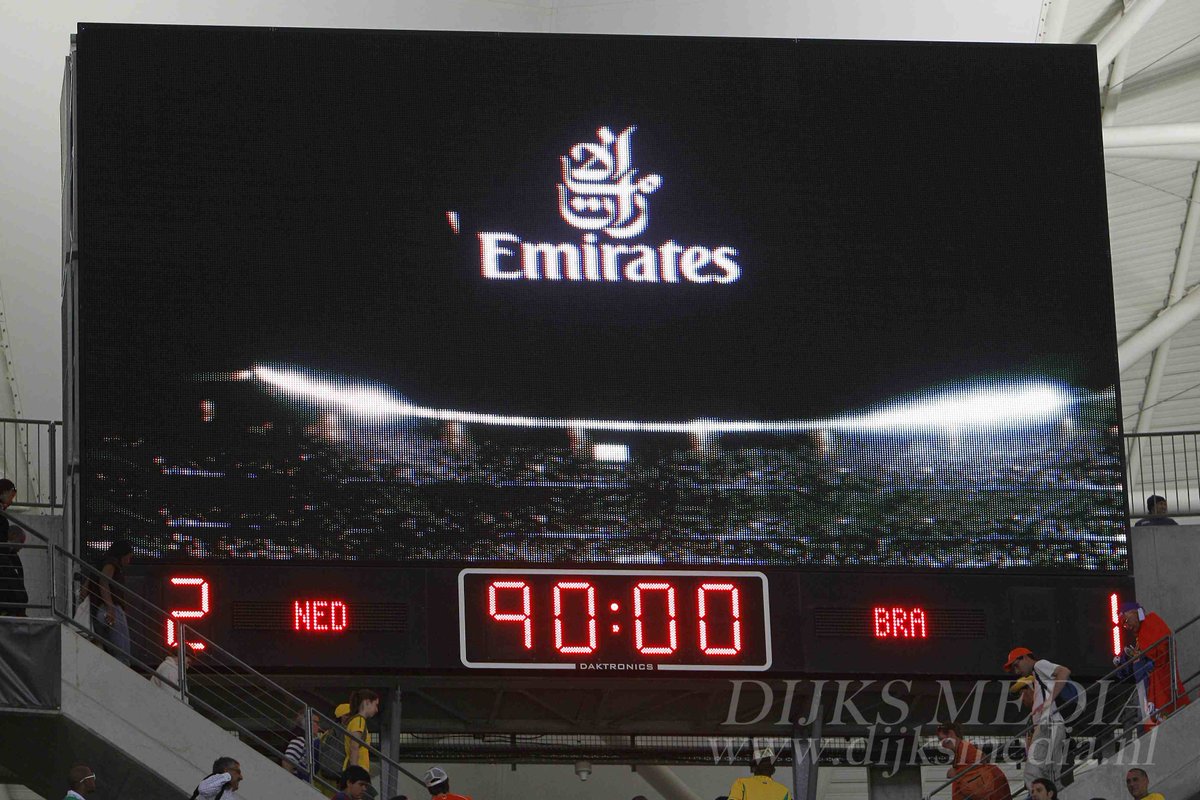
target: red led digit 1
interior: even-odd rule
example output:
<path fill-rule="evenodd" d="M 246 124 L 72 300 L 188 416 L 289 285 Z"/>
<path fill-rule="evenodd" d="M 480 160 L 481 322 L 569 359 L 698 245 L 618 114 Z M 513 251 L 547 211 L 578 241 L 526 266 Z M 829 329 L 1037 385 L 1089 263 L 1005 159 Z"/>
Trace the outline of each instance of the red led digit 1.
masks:
<path fill-rule="evenodd" d="M 501 622 L 520 622 L 523 626 L 523 641 L 525 649 L 529 650 L 533 649 L 531 610 L 531 589 L 525 581 L 494 581 L 490 583 L 488 588 L 489 602 L 489 613 L 492 618 Z M 498 595 L 500 590 L 521 592 L 521 612 L 507 612 L 499 610 Z"/>
<path fill-rule="evenodd" d="M 639 653 L 649 655 L 668 655 L 677 651 L 677 631 L 675 589 L 673 585 L 665 582 L 643 582 L 637 584 L 634 591 L 635 627 L 635 646 Z M 668 642 L 663 645 L 647 645 L 645 640 L 643 614 L 643 592 L 665 592 L 666 606 L 668 621 Z"/>
<path fill-rule="evenodd" d="M 1110 617 L 1112 625 L 1112 647 L 1114 656 L 1121 656 L 1123 648 L 1119 609 L 1119 599 L 1118 594 L 1112 593 L 1109 598 L 1110 610 Z"/>
<path fill-rule="evenodd" d="M 173 586 L 193 586 L 199 588 L 199 609 L 173 609 L 169 611 L 169 617 L 166 622 L 166 645 L 177 648 L 176 619 L 200 619 L 206 616 L 210 610 L 210 585 L 205 579 L 197 577 L 172 576 L 168 582 Z M 194 650 L 202 650 L 206 647 L 203 642 L 190 641 L 186 644 Z"/>
<path fill-rule="evenodd" d="M 742 651 L 742 625 L 740 617 L 740 590 L 731 583 L 704 583 L 697 591 L 699 618 L 700 649 L 707 655 L 736 655 Z M 732 616 L 731 646 L 716 646 L 710 644 L 708 617 L 709 601 L 706 595 L 710 592 L 728 593 Z"/>
<path fill-rule="evenodd" d="M 596 593 L 593 585 L 585 581 L 569 581 L 556 583 L 553 590 L 555 645 L 558 652 L 565 654 L 591 654 L 596 650 L 598 642 L 596 612 Z M 587 644 L 583 645 L 564 644 L 564 625 L 562 617 L 563 604 L 562 595 L 564 591 L 586 591 L 588 620 L 587 624 L 588 634 Z"/>

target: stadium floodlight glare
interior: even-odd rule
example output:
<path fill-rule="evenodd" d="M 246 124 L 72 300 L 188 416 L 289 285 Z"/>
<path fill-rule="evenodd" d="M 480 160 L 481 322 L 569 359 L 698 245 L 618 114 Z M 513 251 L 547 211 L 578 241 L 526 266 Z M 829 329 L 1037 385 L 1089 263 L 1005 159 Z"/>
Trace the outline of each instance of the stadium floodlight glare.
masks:
<path fill-rule="evenodd" d="M 789 434 L 811 432 L 876 433 L 923 430 L 954 433 L 970 430 L 990 430 L 1038 425 L 1062 417 L 1076 400 L 1069 391 L 1049 383 L 1031 382 L 999 387 L 965 389 L 891 404 L 869 412 L 823 419 L 770 421 L 703 419 L 687 421 L 649 421 L 558 418 L 506 415 L 419 406 L 381 388 L 309 375 L 299 370 L 257 366 L 251 370 L 255 378 L 279 394 L 361 418 L 378 419 L 418 419 L 474 425 L 616 432 L 668 433 L 698 435 L 749 433 Z"/>
<path fill-rule="evenodd" d="M 1045 383 L 1007 388 L 974 389 L 956 392 L 906 403 L 898 403 L 861 416 L 838 419 L 833 422 L 833 429 L 859 432 L 922 429 L 944 429 L 954 431 L 967 428 L 991 428 L 1035 425 L 1058 417 L 1073 402 L 1069 394 Z"/>

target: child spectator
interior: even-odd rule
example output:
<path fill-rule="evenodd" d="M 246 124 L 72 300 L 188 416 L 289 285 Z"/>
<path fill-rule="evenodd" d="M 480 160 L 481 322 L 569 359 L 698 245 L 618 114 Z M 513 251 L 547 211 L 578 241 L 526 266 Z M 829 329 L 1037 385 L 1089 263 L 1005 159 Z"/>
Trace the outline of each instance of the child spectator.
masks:
<path fill-rule="evenodd" d="M 352 765 L 345 770 L 339 782 L 339 791 L 333 796 L 332 800 L 360 800 L 367 796 L 371 786 L 369 773 L 361 767 Z"/>

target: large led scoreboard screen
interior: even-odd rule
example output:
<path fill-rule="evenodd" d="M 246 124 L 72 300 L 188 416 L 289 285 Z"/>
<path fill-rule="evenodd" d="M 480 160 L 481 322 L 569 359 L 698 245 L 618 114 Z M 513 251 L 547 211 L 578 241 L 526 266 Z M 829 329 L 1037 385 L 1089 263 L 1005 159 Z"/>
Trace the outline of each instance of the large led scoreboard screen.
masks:
<path fill-rule="evenodd" d="M 754 569 L 774 567 L 1127 571 L 1115 336 L 1094 58 L 1088 48 L 647 37 L 465 34 L 81 25 L 77 53 L 81 534 L 93 551 L 126 537 L 142 559 L 373 561 L 414 566 L 450 563 Z M 676 585 L 689 653 L 703 652 L 697 591 L 722 610 L 721 637 L 733 636 L 732 593 L 682 575 Z M 597 592 L 663 605 L 667 591 L 592 581 Z M 748 638 L 765 597 L 749 580 L 738 588 Z M 598 625 L 625 625 L 620 647 L 636 647 L 636 615 L 609 619 L 602 605 Z M 554 582 L 530 587 L 535 604 L 553 603 Z"/>

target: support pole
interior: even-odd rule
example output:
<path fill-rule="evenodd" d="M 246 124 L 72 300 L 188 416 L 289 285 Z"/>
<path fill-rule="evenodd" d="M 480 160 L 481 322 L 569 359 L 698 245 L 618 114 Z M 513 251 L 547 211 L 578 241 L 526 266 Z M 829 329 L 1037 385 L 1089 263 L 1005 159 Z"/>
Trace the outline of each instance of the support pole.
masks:
<path fill-rule="evenodd" d="M 793 723 L 792 737 L 793 759 L 793 800 L 817 800 L 820 748 L 822 733 L 822 710 L 819 700 L 812 721 L 807 727 L 807 744 L 800 737 L 805 732 L 798 724 Z"/>
<path fill-rule="evenodd" d="M 1113 126 L 1116 112 L 1125 78 L 1129 49 L 1127 48 L 1120 51 L 1113 61 L 1108 81 L 1108 86 L 1104 99 L 1102 117 L 1102 125 L 1106 127 Z"/>
<path fill-rule="evenodd" d="M 1200 161 L 1200 144 L 1181 144 L 1175 145 L 1136 146 L 1126 147 L 1105 147 L 1104 152 L 1106 158 L 1131 158 L 1165 160 Z"/>
<path fill-rule="evenodd" d="M 1037 42 L 1049 44 L 1063 42 L 1062 33 L 1069 3 L 1068 0 L 1043 0 L 1043 10 Z"/>
<path fill-rule="evenodd" d="M 1167 309 L 1174 306 L 1183 296 L 1189 275 L 1190 265 L 1200 223 L 1200 170 L 1193 172 L 1193 181 L 1191 193 L 1166 302 Z M 1164 342 L 1155 350 L 1152 364 L 1139 413 L 1136 433 L 1147 433 L 1150 429 L 1170 349 L 1170 340 Z"/>
<path fill-rule="evenodd" d="M 1103 72 L 1116 57 L 1164 4 L 1166 0 L 1138 0 L 1133 5 L 1108 32 L 1096 42 L 1098 67 Z"/>
<path fill-rule="evenodd" d="M 313 722 L 313 710 L 311 705 L 306 704 L 304 710 L 304 735 L 307 779 L 311 785 L 315 779 L 314 749 Z"/>
<path fill-rule="evenodd" d="M 177 662 L 178 688 L 181 701 L 187 704 L 187 685 L 186 662 L 187 652 L 186 627 L 181 621 L 178 625 Z"/>
<path fill-rule="evenodd" d="M 1104 127 L 1103 132 L 1104 146 L 1106 150 L 1114 148 L 1155 146 L 1166 145 L 1200 145 L 1200 123 L 1187 122 L 1185 123 L 1168 123 L 1152 125 L 1122 126 Z"/>
<path fill-rule="evenodd" d="M 1137 331 L 1118 346 L 1119 367 L 1122 374 L 1158 347 L 1200 314 L 1200 289 L 1193 289 L 1177 303 L 1163 310 L 1157 317 Z"/>
<path fill-rule="evenodd" d="M 638 764 L 637 769 L 637 774 L 666 800 L 701 800 L 678 776 L 673 770 L 665 766 Z"/>

